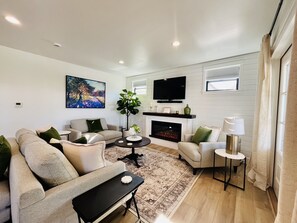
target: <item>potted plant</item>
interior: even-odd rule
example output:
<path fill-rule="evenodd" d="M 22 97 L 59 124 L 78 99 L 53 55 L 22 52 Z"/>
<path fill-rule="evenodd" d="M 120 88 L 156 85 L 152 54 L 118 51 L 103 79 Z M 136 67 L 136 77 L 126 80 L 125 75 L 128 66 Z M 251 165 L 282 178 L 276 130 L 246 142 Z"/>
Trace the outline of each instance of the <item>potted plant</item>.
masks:
<path fill-rule="evenodd" d="M 126 115 L 127 124 L 126 126 L 126 130 L 130 129 L 129 128 L 129 125 L 128 120 L 129 122 L 129 117 L 132 113 L 134 115 L 138 113 L 139 111 L 140 110 L 136 108 L 141 105 L 141 103 L 138 97 L 136 97 L 136 93 L 126 90 L 128 89 L 123 89 L 121 93 L 120 94 L 120 98 L 117 102 L 118 107 L 117 108 L 118 111 L 120 111 L 120 113 Z"/>

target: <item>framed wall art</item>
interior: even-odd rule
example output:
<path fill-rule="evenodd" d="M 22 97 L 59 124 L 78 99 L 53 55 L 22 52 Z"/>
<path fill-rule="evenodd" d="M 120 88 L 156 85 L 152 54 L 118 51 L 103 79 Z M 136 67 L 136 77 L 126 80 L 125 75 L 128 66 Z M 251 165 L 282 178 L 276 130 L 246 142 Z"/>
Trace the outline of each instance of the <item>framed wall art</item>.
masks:
<path fill-rule="evenodd" d="M 105 108 L 106 90 L 106 83 L 104 82 L 93 80 L 77 77 L 66 75 L 66 108 Z"/>

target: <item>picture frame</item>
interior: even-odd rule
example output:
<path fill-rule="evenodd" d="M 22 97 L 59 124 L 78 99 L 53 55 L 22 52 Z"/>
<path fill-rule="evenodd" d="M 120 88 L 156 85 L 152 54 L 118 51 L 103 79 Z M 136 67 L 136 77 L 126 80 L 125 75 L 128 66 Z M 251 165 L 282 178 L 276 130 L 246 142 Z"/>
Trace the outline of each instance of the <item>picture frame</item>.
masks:
<path fill-rule="evenodd" d="M 170 113 L 171 109 L 170 107 L 164 107 L 163 109 L 163 113 Z"/>
<path fill-rule="evenodd" d="M 67 75 L 66 76 L 66 108 L 105 108 L 106 98 L 106 83 L 101 81 L 94 80 Z"/>

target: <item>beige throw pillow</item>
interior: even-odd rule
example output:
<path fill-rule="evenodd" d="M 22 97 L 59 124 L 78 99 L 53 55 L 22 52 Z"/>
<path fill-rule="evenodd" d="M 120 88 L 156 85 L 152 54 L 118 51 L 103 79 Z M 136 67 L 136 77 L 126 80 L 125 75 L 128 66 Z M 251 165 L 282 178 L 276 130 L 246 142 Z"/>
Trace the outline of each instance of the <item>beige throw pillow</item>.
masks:
<path fill-rule="evenodd" d="M 212 131 L 207 140 L 207 142 L 217 142 L 221 131 L 221 128 L 213 126 L 206 126 L 206 125 L 202 127 L 206 128 L 212 130 Z"/>
<path fill-rule="evenodd" d="M 68 141 L 61 141 L 63 148 L 64 154 L 80 175 L 82 175 L 103 167 L 106 166 L 106 163 L 104 155 L 105 147 L 105 141 L 101 141 L 93 144 L 82 144 L 72 143 Z"/>

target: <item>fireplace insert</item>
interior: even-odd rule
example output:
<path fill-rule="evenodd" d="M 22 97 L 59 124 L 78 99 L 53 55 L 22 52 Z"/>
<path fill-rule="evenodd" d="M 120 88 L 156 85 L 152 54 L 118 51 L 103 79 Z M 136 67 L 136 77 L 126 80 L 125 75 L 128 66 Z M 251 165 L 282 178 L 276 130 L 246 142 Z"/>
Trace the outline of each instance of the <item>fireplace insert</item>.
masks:
<path fill-rule="evenodd" d="M 152 137 L 170 141 L 174 142 L 178 142 L 181 141 L 181 136 L 182 124 L 178 123 L 165 122 L 157 121 L 152 121 L 151 126 L 151 133 L 150 137 Z"/>

